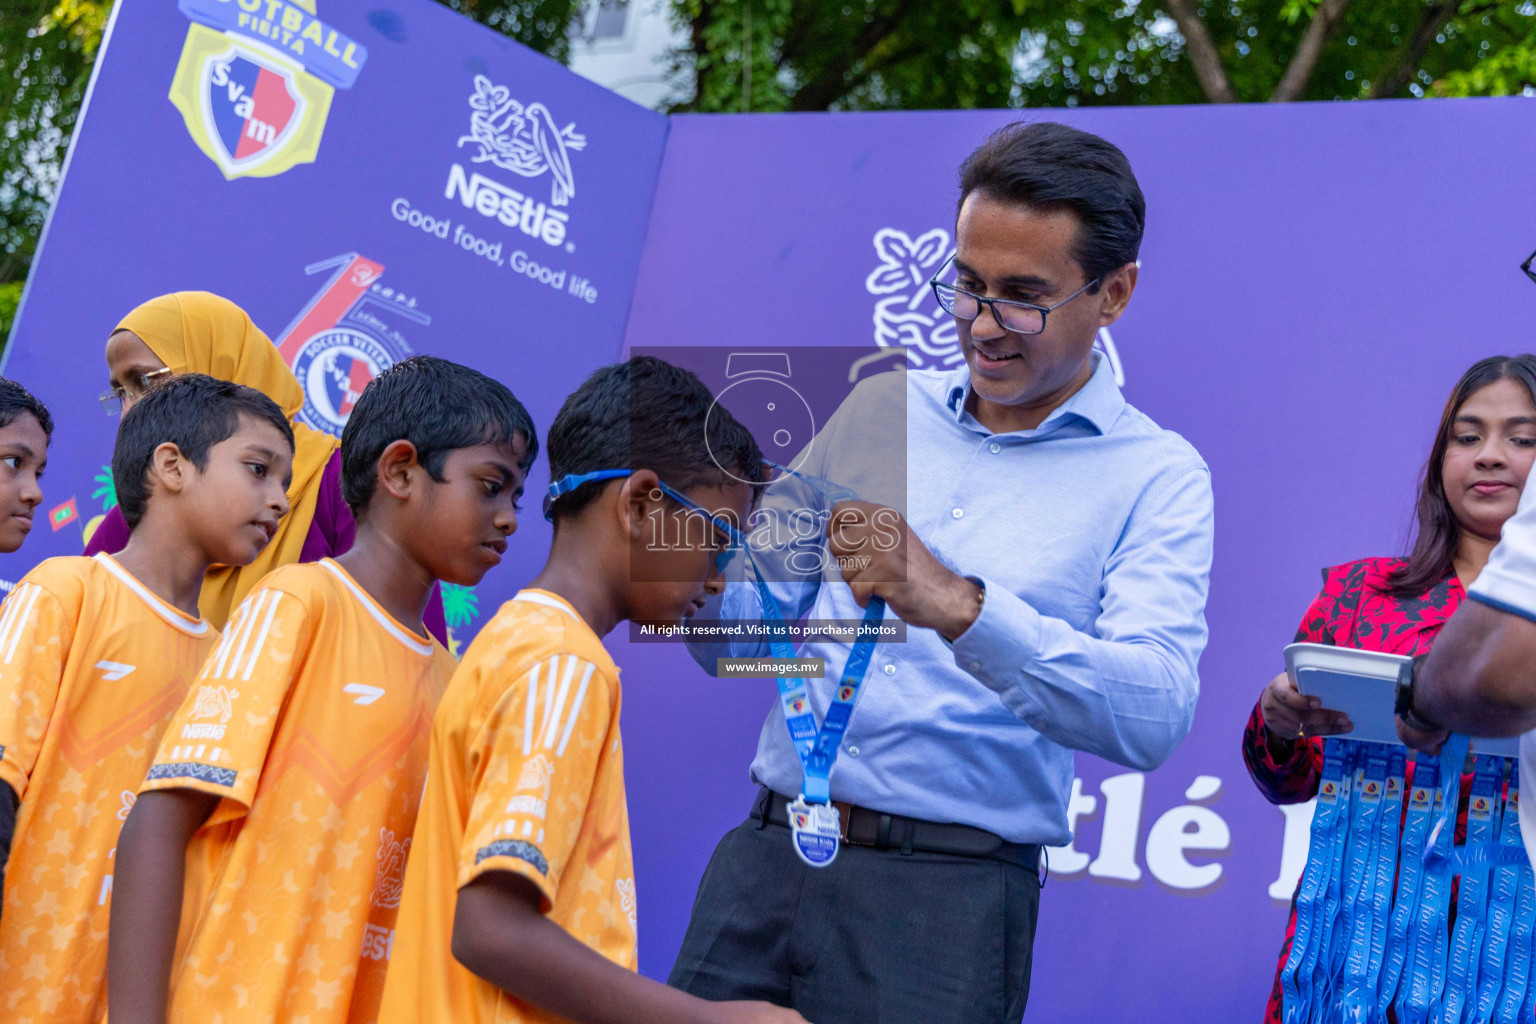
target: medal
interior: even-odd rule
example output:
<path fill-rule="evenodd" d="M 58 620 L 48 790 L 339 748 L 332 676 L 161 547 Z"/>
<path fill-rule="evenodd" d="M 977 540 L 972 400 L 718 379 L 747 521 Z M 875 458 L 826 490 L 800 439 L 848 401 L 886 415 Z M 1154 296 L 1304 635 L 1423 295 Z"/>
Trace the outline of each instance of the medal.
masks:
<path fill-rule="evenodd" d="M 807 865 L 814 868 L 827 867 L 835 858 L 839 848 L 841 829 L 840 816 L 836 808 L 828 804 L 806 802 L 802 795 L 786 807 L 796 855 Z"/>
<path fill-rule="evenodd" d="M 886 609 L 884 600 L 872 596 L 868 601 L 855 641 L 822 723 L 818 726 L 809 698 L 807 680 L 780 676 L 778 682 L 781 706 L 792 745 L 803 767 L 802 791 L 787 808 L 794 849 L 800 860 L 811 868 L 827 867 L 837 856 L 842 830 L 839 812 L 831 805 L 830 776 L 876 645 Z M 744 545 L 751 577 L 760 595 L 764 618 L 779 628 L 785 621 L 778 604 L 759 571 L 750 547 Z M 857 497 L 852 491 L 782 467 L 777 467 L 822 493 L 830 503 Z M 793 659 L 796 653 L 793 645 L 770 636 L 767 643 L 774 658 Z"/>

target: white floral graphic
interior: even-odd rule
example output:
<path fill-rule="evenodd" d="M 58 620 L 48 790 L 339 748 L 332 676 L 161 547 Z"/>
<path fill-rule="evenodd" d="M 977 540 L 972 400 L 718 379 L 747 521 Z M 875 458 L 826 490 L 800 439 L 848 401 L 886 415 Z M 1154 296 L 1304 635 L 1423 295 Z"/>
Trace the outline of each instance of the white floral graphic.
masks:
<path fill-rule="evenodd" d="M 915 238 L 893 227 L 877 230 L 872 243 L 881 263 L 865 278 L 868 293 L 882 297 L 876 303 L 873 317 L 875 342 L 882 347 L 906 346 L 909 360 L 920 368 L 947 368 L 958 364 L 963 358 L 952 318 L 940 308 L 928 282 L 953 251 L 948 232 L 938 227 Z"/>
<path fill-rule="evenodd" d="M 917 369 L 947 369 L 959 365 L 964 358 L 953 319 L 939 306 L 929 282 L 955 250 L 948 231 L 936 227 L 914 238 L 899 229 L 886 227 L 876 231 L 872 242 L 880 263 L 866 276 L 866 291 L 879 298 L 873 312 L 874 340 L 883 348 L 905 346 L 909 362 Z M 1108 328 L 1100 329 L 1095 345 L 1109 360 L 1117 385 L 1125 385 L 1123 366 Z"/>
<path fill-rule="evenodd" d="M 575 184 L 568 151 L 585 149 L 586 137 L 576 132 L 574 122 L 558 129 L 550 111 L 540 102 L 524 104 L 512 98 L 508 87 L 496 85 L 483 75 L 475 75 L 475 92 L 468 101 L 472 109 L 470 134 L 458 139 L 459 146 L 474 144 L 479 150 L 471 159 L 475 162 L 489 162 L 524 177 L 536 178 L 548 171 L 552 176 L 551 205 L 562 207 L 568 205 L 575 192 Z"/>
<path fill-rule="evenodd" d="M 411 840 L 408 836 L 402 841 L 397 839 L 394 832 L 387 828 L 380 828 L 380 843 L 376 856 L 378 863 L 375 888 L 371 897 L 371 905 L 380 908 L 398 908 L 403 890 L 403 878 Z"/>
<path fill-rule="evenodd" d="M 524 764 L 516 787 L 517 791 L 531 791 L 539 793 L 543 800 L 548 800 L 552 782 L 553 764 L 542 754 L 538 754 Z"/>
<path fill-rule="evenodd" d="M 136 795 L 133 791 L 123 790 L 120 795 L 122 805 L 117 814 L 118 820 L 125 820 L 136 803 Z"/>
<path fill-rule="evenodd" d="M 200 686 L 192 713 L 192 718 L 220 718 L 220 724 L 226 724 L 232 716 L 232 704 L 239 696 L 238 690 L 232 690 L 222 686 Z"/>
<path fill-rule="evenodd" d="M 621 908 L 627 916 L 632 929 L 636 929 L 637 925 L 636 885 L 632 878 L 619 879 L 615 884 L 620 897 Z"/>

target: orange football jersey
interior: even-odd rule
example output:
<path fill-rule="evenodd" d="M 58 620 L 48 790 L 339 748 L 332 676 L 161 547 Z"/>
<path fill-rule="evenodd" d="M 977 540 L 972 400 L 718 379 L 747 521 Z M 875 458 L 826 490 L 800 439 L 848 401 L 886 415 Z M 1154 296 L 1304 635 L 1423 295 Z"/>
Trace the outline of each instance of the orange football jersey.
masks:
<path fill-rule="evenodd" d="M 458 889 L 488 871 L 509 871 L 527 878 L 541 890 L 545 914 L 574 937 L 625 968 L 637 969 L 635 891 L 619 729 L 620 695 L 618 670 L 597 636 L 564 600 L 541 590 L 525 590 L 502 607 L 469 648 L 447 691 L 433 726 L 428 781 L 412 852 L 380 1024 L 419 1024 L 424 1021 L 462 1024 L 544 1024 L 560 1019 L 513 998 L 459 965 L 449 950 Z"/>
<path fill-rule="evenodd" d="M 167 730 L 141 791 L 186 787 L 223 798 L 189 847 L 184 911 L 173 972 L 169 1020 L 174 1024 L 371 1022 L 376 1018 L 425 771 L 432 716 L 455 664 L 446 650 L 395 621 L 333 560 L 283 567 L 268 575 L 240 606 Z"/>
<path fill-rule="evenodd" d="M 105 553 L 92 557 L 56 557 L 43 562 L 17 585 L 0 609 L 0 778 L 22 798 L 5 880 L 4 913 L 0 917 L 0 1019 L 14 1024 L 56 1024 L 99 1021 L 105 1014 L 107 941 L 113 858 L 119 832 L 163 732 L 217 638 L 217 630 L 162 601 Z"/>

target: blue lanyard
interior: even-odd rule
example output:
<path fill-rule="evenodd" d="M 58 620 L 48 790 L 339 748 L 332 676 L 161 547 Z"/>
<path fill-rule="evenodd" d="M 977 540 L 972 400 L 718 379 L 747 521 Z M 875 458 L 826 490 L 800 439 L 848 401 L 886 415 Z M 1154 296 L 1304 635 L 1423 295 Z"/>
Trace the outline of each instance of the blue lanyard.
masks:
<path fill-rule="evenodd" d="M 1387 938 L 1390 932 L 1394 877 L 1398 861 L 1405 783 L 1407 752 L 1401 748 L 1391 748 L 1388 754 L 1383 800 L 1377 823 L 1376 876 L 1373 889 L 1371 947 L 1365 997 L 1376 1007 L 1377 1019 L 1384 1019 L 1387 1001 L 1380 993 Z"/>
<path fill-rule="evenodd" d="M 818 729 L 809 698 L 806 680 L 802 678 L 778 677 L 780 700 L 790 737 L 803 768 L 802 797 L 811 803 L 830 803 L 830 777 L 877 641 L 875 629 L 884 618 L 885 602 L 879 598 L 870 598 L 859 627 L 856 639 L 822 723 Z M 752 561 L 753 574 L 766 617 L 774 627 L 784 622 L 778 605 Z M 769 646 L 774 658 L 795 658 L 795 648 L 784 639 L 769 639 Z"/>
<path fill-rule="evenodd" d="M 1451 883 L 1451 845 L 1453 841 L 1456 793 L 1459 787 L 1460 765 L 1452 769 L 1456 777 L 1451 798 L 1451 829 L 1437 829 L 1444 822 L 1443 805 L 1446 800 L 1445 787 L 1441 775 L 1445 770 L 1444 760 L 1420 765 L 1418 772 L 1432 776 L 1425 782 L 1435 786 L 1429 818 L 1429 831 L 1425 836 L 1421 859 L 1422 873 L 1419 902 L 1411 913 L 1409 947 L 1399 1004 L 1399 1020 L 1405 1024 L 1425 1024 L 1439 1001 L 1443 985 L 1444 955 Z M 1443 843 L 1447 850 L 1435 855 L 1429 850 L 1432 843 Z"/>
<path fill-rule="evenodd" d="M 1336 842 L 1349 806 L 1349 793 L 1353 770 L 1349 754 L 1351 745 L 1331 739 L 1326 744 L 1306 863 L 1296 899 L 1296 920 L 1290 952 L 1281 973 L 1284 1024 L 1302 1024 L 1313 1019 L 1313 975 L 1320 945 L 1327 942 L 1327 920 L 1325 908 L 1330 879 L 1335 870 L 1335 854 L 1343 845 Z"/>
<path fill-rule="evenodd" d="M 1375 743 L 1361 743 L 1364 765 L 1351 807 L 1343 886 L 1343 921 L 1335 935 L 1345 943 L 1337 952 L 1342 958 L 1342 980 L 1337 1001 L 1338 1017 L 1349 1024 L 1368 1024 L 1370 1011 L 1375 1004 L 1375 988 L 1367 989 L 1370 979 L 1377 906 L 1376 887 L 1380 873 L 1377 862 L 1381 837 L 1380 823 L 1383 807 L 1389 758 L 1388 747 Z"/>
<path fill-rule="evenodd" d="M 1536 996 L 1536 986 L 1530 985 L 1529 976 L 1536 960 L 1533 956 L 1533 943 L 1536 939 L 1536 877 L 1528 861 L 1516 866 L 1519 878 L 1514 914 L 1508 944 L 1504 989 L 1497 1002 L 1493 1018 L 1494 1024 L 1514 1024 L 1518 1021 L 1530 1022 L 1536 1015 L 1530 1003 Z M 1511 798 L 1514 797 L 1519 772 L 1517 764 L 1512 774 Z M 1518 819 L 1517 803 L 1514 811 Z"/>
<path fill-rule="evenodd" d="M 1469 999 L 1475 1000 L 1481 951 L 1484 942 L 1489 884 L 1488 873 L 1495 836 L 1494 810 L 1502 772 L 1502 759 L 1480 755 L 1474 759 L 1474 773 L 1469 795 L 1466 841 L 1470 864 L 1461 871 L 1456 923 L 1448 945 L 1446 979 L 1440 1020 L 1461 1021 Z"/>
<path fill-rule="evenodd" d="M 811 803 L 830 803 L 830 777 L 878 640 L 876 628 L 884 618 L 886 606 L 883 600 L 874 596 L 868 601 L 853 646 L 819 729 L 810 704 L 807 681 L 802 678 L 779 677 L 778 684 L 780 699 L 790 737 L 803 768 L 802 799 Z M 795 477 L 822 495 L 830 504 L 858 498 L 851 490 L 770 462 L 776 470 Z M 749 550 L 747 556 L 766 617 L 777 628 L 785 621 Z M 768 642 L 774 658 L 793 658 L 796 652 L 775 627 Z"/>
<path fill-rule="evenodd" d="M 1507 982 L 1505 969 L 1509 956 L 1509 942 L 1520 886 L 1520 874 L 1517 861 L 1508 863 L 1501 857 L 1497 862 L 1490 891 L 1486 933 L 1477 985 L 1476 1021 L 1491 1020 L 1502 986 Z M 1506 796 L 1502 803 L 1501 816 L 1497 818 L 1498 847 L 1501 854 L 1507 851 L 1525 857 L 1518 821 L 1518 767 L 1510 760 L 1511 772 Z"/>
<path fill-rule="evenodd" d="M 1521 1018 L 1527 995 L 1533 989 L 1529 984 L 1529 975 L 1532 968 L 1532 942 L 1536 935 L 1536 880 L 1528 860 L 1513 865 L 1517 880 L 1514 907 L 1507 944 L 1503 988 L 1497 997 L 1492 1018 L 1493 1024 L 1513 1024 L 1521 1020 L 1529 1021 L 1533 1016 L 1529 1009 Z M 1512 767 L 1505 813 L 1506 828 L 1512 816 L 1515 842 L 1519 842 L 1518 807 L 1519 768 L 1516 761 Z"/>
<path fill-rule="evenodd" d="M 1400 1014 L 1402 1024 L 1426 1024 L 1440 1003 L 1444 991 L 1448 945 L 1447 925 L 1455 860 L 1454 835 L 1459 803 L 1461 772 L 1469 746 L 1467 736 L 1453 735 L 1444 744 L 1436 769 L 1438 788 L 1431 817 L 1431 825 L 1421 852 L 1423 871 L 1420 901 L 1410 927 L 1411 949 L 1408 956 Z"/>
<path fill-rule="evenodd" d="M 1425 866 L 1432 871 L 1450 873 L 1454 867 L 1454 831 L 1458 815 L 1461 775 L 1470 747 L 1469 736 L 1453 733 L 1444 743 L 1439 757 L 1441 798 L 1437 804 L 1437 816 L 1422 855 Z"/>
<path fill-rule="evenodd" d="M 1399 983 L 1404 976 L 1404 964 L 1417 939 L 1417 910 L 1420 904 L 1423 875 L 1422 852 L 1438 794 L 1438 764 L 1425 759 L 1416 764 L 1414 780 L 1407 797 L 1408 809 L 1402 833 L 1397 890 L 1378 1001 L 1379 1017 L 1384 1020 L 1388 1005 L 1396 1006 L 1398 1020 L 1405 1020 L 1405 1005 L 1410 985 Z"/>

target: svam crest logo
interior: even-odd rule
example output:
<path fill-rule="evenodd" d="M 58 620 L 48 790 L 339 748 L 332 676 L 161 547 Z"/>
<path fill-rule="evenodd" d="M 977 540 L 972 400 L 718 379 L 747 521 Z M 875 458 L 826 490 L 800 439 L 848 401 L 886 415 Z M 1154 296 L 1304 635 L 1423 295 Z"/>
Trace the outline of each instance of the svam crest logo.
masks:
<path fill-rule="evenodd" d="M 227 178 L 276 175 L 316 158 L 335 88 L 350 88 L 366 59 L 367 49 L 314 16 L 313 0 L 180 0 L 179 9 L 192 20 L 170 94 L 194 141 Z"/>
<path fill-rule="evenodd" d="M 294 73 L 234 47 L 208 60 L 201 95 L 220 166 L 241 174 L 266 162 L 287 143 L 302 122 L 307 101 L 294 85 Z"/>

